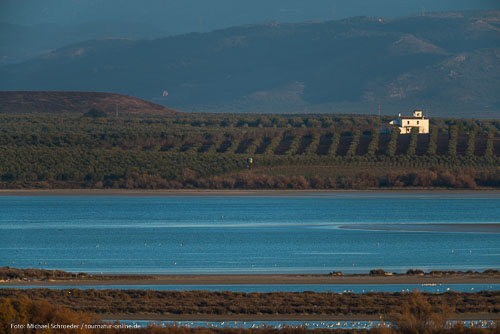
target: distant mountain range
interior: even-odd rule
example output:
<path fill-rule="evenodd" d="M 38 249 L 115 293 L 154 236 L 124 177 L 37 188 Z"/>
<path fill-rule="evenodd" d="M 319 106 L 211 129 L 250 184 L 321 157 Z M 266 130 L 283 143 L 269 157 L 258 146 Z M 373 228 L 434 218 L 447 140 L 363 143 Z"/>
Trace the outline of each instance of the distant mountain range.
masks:
<path fill-rule="evenodd" d="M 66 90 L 107 91 L 133 95 L 186 111 L 308 112 L 375 113 L 380 102 L 384 113 L 407 112 L 414 108 L 424 108 L 436 116 L 500 118 L 500 11 L 495 11 L 437 13 L 396 19 L 358 17 L 337 21 L 288 24 L 266 24 L 235 27 L 202 34 L 196 33 L 151 40 L 100 39 L 74 44 L 22 63 L 0 67 L 0 90 Z"/>
<path fill-rule="evenodd" d="M 4 65 L 21 62 L 45 54 L 69 44 L 73 44 L 93 39 L 106 39 L 113 38 L 136 39 L 151 39 L 169 36 L 168 33 L 149 24 L 125 22 L 113 22 L 96 21 L 92 22 L 66 25 L 56 24 L 49 24 L 23 25 L 0 22 L 0 65 Z"/>
<path fill-rule="evenodd" d="M 62 92 L 40 91 L 0 91 L 0 113 L 85 113 L 93 109 L 105 112 L 113 116 L 117 113 L 120 114 L 169 114 L 176 113 L 179 111 L 147 101 L 132 97 L 118 94 L 97 92 Z"/>

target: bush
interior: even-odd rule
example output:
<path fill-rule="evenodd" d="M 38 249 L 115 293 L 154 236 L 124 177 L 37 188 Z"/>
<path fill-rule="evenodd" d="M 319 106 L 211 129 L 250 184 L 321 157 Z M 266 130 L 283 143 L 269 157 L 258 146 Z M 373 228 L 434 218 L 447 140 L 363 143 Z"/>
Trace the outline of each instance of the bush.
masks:
<path fill-rule="evenodd" d="M 492 127 L 490 127 L 488 131 L 488 135 L 486 144 L 485 157 L 494 157 L 494 139 L 496 131 L 496 129 Z"/>
<path fill-rule="evenodd" d="M 372 275 L 377 276 L 384 275 L 386 274 L 385 270 L 381 269 L 373 269 L 371 270 L 370 270 L 369 274 Z"/>
<path fill-rule="evenodd" d="M 423 275 L 425 274 L 423 270 L 417 269 L 409 269 L 406 274 L 409 275 Z"/>
<path fill-rule="evenodd" d="M 444 328 L 447 321 L 449 320 L 452 310 L 448 305 L 444 304 L 436 305 L 432 306 L 429 302 L 426 297 L 419 293 L 410 293 L 407 300 L 402 305 L 399 312 L 393 312 L 388 315 L 393 327 L 395 327 L 399 332 L 406 333 L 426 333 Z"/>
<path fill-rule="evenodd" d="M 252 144 L 248 145 L 245 151 L 246 154 L 255 154 L 262 142 L 262 138 L 254 138 L 251 143 Z"/>
<path fill-rule="evenodd" d="M 380 132 L 377 130 L 373 130 L 372 133 L 372 137 L 368 147 L 368 151 L 367 152 L 368 156 L 373 157 L 375 157 L 377 150 L 378 152 L 379 144 Z"/>
<path fill-rule="evenodd" d="M 302 139 L 302 136 L 295 136 L 290 144 L 290 145 L 286 152 L 286 155 L 291 155 L 296 154 L 300 146 L 300 143 Z"/>
<path fill-rule="evenodd" d="M 337 149 L 340 142 L 340 132 L 336 131 L 333 135 L 332 140 L 332 142 L 329 148 L 328 153 L 329 156 L 336 156 Z"/>
<path fill-rule="evenodd" d="M 100 118 L 107 117 L 107 113 L 103 111 L 94 108 L 92 109 L 91 109 L 87 112 L 82 115 L 85 117 L 96 118 Z"/>
<path fill-rule="evenodd" d="M 320 134 L 316 133 L 312 134 L 312 139 L 308 147 L 306 148 L 304 153 L 310 155 L 316 154 L 317 150 L 318 150 L 318 146 L 320 142 Z"/>
<path fill-rule="evenodd" d="M 438 127 L 432 127 L 430 134 L 429 143 L 427 153 L 427 155 L 433 156 L 436 155 L 437 147 L 437 141 L 438 137 L 439 129 Z"/>
<path fill-rule="evenodd" d="M 361 132 L 359 131 L 361 130 L 355 130 L 353 134 L 353 137 L 346 154 L 347 157 L 352 157 L 356 155 L 356 150 L 357 150 L 360 139 Z"/>
<path fill-rule="evenodd" d="M 270 155 L 275 153 L 275 151 L 278 147 L 282 139 L 283 134 L 282 133 L 278 133 L 280 134 L 277 134 L 272 138 L 270 142 L 265 149 L 264 155 L 265 154 Z"/>
<path fill-rule="evenodd" d="M 99 322 L 97 319 L 83 313 L 78 313 L 63 307 L 57 307 L 45 300 L 32 301 L 25 297 L 12 299 L 8 298 L 0 299 L 0 334 L 5 334 L 12 333 L 11 324 L 39 324 L 43 325 L 48 324 L 71 325 L 77 324 L 79 325 L 83 323 L 88 324 L 94 324 Z M 63 329 L 56 331 L 48 330 L 42 332 L 50 333 L 54 332 L 65 333 L 94 333 L 93 329 L 81 328 L 70 330 Z M 29 332 L 27 328 L 24 332 Z"/>
<path fill-rule="evenodd" d="M 475 141 L 477 132 L 475 128 L 474 130 L 472 130 L 468 137 L 466 153 L 466 156 L 470 157 L 474 156 L 475 150 Z"/>
<path fill-rule="evenodd" d="M 396 127 L 392 129 L 391 137 L 388 146 L 387 151 L 387 155 L 390 157 L 395 157 L 395 155 L 397 147 L 398 138 L 400 133 L 400 129 L 397 127 Z"/>
<path fill-rule="evenodd" d="M 448 155 L 454 158 L 457 154 L 457 150 L 458 132 L 458 125 L 454 124 L 450 126 L 449 133 L 449 138 Z"/>
<path fill-rule="evenodd" d="M 419 129 L 415 127 L 413 128 L 412 128 L 409 146 L 407 151 L 407 155 L 410 157 L 414 157 L 416 154 L 416 150 L 418 142 L 419 130 Z"/>

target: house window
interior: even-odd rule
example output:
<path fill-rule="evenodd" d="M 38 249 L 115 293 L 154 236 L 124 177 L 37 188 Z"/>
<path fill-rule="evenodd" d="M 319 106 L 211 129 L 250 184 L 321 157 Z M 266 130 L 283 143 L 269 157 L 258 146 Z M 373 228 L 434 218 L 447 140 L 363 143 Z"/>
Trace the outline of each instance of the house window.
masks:
<path fill-rule="evenodd" d="M 410 123 L 410 121 L 407 121 L 408 126 Z"/>
<path fill-rule="evenodd" d="M 419 123 L 419 121 L 417 121 L 417 126 Z"/>

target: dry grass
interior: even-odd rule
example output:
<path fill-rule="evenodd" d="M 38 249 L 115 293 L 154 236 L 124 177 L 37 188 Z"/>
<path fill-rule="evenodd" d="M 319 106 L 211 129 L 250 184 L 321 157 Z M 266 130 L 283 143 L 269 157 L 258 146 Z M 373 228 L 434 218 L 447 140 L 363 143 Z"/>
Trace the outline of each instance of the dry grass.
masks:
<path fill-rule="evenodd" d="M 404 303 L 412 296 L 407 293 L 386 293 L 346 294 L 305 292 L 299 293 L 283 292 L 260 293 L 192 291 L 117 290 L 94 290 L 66 289 L 62 290 L 46 289 L 29 289 L 25 290 L 2 288 L 0 292 L 0 297 L 9 298 L 25 297 L 34 300 L 46 299 L 55 305 L 67 307 L 75 311 L 102 314 L 163 314 L 184 315 L 188 314 L 205 315 L 376 315 L 399 311 Z M 451 292 L 440 294 L 422 293 L 431 305 L 454 305 L 455 313 L 489 313 L 500 314 L 500 291 L 485 291 L 474 293 Z"/>

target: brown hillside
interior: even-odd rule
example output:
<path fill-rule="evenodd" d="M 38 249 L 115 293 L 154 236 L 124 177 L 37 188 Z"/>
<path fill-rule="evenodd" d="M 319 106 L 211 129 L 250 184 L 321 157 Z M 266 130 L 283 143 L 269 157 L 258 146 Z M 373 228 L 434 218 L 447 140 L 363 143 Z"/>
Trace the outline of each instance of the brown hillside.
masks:
<path fill-rule="evenodd" d="M 92 92 L 39 91 L 0 91 L 0 113 L 60 113 L 64 112 L 79 113 L 87 112 L 93 108 L 114 114 L 116 112 L 130 114 L 153 114 L 176 113 L 179 111 L 161 105 L 133 97 L 114 93 Z"/>

